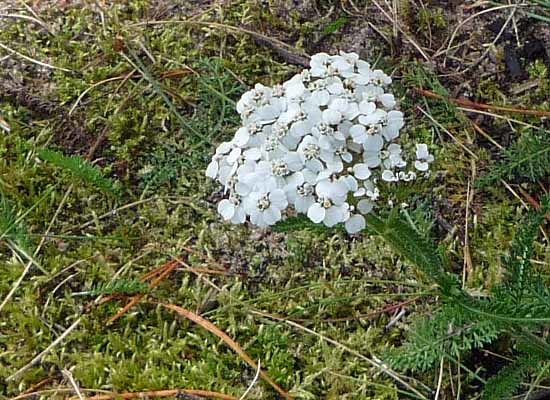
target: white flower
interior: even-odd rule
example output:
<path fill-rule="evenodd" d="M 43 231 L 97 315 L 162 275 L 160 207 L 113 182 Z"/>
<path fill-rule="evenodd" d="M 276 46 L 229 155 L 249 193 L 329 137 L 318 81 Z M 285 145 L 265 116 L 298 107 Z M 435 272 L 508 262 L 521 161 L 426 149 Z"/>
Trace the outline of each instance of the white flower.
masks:
<path fill-rule="evenodd" d="M 245 210 L 250 215 L 250 219 L 252 223 L 260 227 L 263 227 L 274 224 L 282 218 L 281 211 L 287 207 L 288 203 L 284 191 L 280 189 L 275 189 L 270 192 L 253 192 L 245 199 Z"/>
<path fill-rule="evenodd" d="M 399 131 L 404 125 L 403 112 L 393 110 L 388 113 L 386 119 L 382 121 L 381 126 L 382 124 L 381 132 L 385 139 L 389 142 L 393 140 L 399 136 Z"/>
<path fill-rule="evenodd" d="M 391 190 L 394 185 L 415 180 L 417 171 L 427 171 L 433 158 L 425 144 L 416 145 L 416 154 L 411 157 L 398 142 L 400 130 L 404 125 L 404 113 L 395 110 L 396 99 L 385 87 L 391 83 L 391 78 L 380 70 L 372 70 L 370 64 L 359 59 L 357 53 L 341 53 L 337 55 L 317 54 L 311 58 L 311 69 L 303 70 L 281 85 L 267 87 L 259 84 L 245 93 L 236 104 L 243 124 L 236 132 L 232 140 L 220 144 L 206 169 L 206 175 L 222 184 L 226 198 L 219 202 L 218 210 L 224 220 L 236 223 L 250 222 L 261 227 L 272 225 L 283 218 L 284 212 L 288 207 L 307 215 L 312 221 L 330 226 L 343 222 L 348 233 L 356 233 L 365 229 L 365 218 L 356 212 L 367 214 L 383 199 L 386 205 L 392 198 L 391 194 L 383 193 L 377 186 L 380 181 L 393 183 L 381 186 L 383 191 Z M 404 170 L 406 166 L 414 162 L 415 170 Z"/>
<path fill-rule="evenodd" d="M 245 222 L 246 217 L 246 213 L 243 202 L 241 200 L 238 196 L 233 196 L 228 199 L 222 199 L 218 205 L 218 211 L 224 220 L 230 221 L 235 224 L 240 224 Z"/>
<path fill-rule="evenodd" d="M 337 204 L 328 199 L 320 198 L 319 200 L 310 206 L 307 212 L 307 216 L 315 223 L 319 223 L 323 222 L 326 226 L 331 227 L 345 220 L 348 212 L 349 206 L 347 203 Z"/>
<path fill-rule="evenodd" d="M 283 84 L 285 91 L 285 95 L 287 99 L 295 100 L 300 98 L 305 94 L 306 88 L 304 84 L 302 75 L 298 74 L 291 79 Z"/>
<path fill-rule="evenodd" d="M 310 63 L 311 68 L 310 72 L 313 77 L 326 77 L 328 74 L 328 67 L 330 64 L 330 56 L 325 53 L 319 53 L 312 56 Z"/>
<path fill-rule="evenodd" d="M 416 144 L 416 155 L 417 159 L 415 162 L 415 168 L 420 171 L 423 172 L 427 171 L 429 167 L 429 163 L 434 161 L 433 155 L 429 154 L 428 148 L 426 144 Z"/>
<path fill-rule="evenodd" d="M 368 136 L 363 145 L 365 150 L 363 156 L 364 162 L 371 168 L 378 167 L 381 163 L 381 151 L 383 147 L 384 143 L 383 138 L 379 135 L 371 135 L 373 136 Z"/>

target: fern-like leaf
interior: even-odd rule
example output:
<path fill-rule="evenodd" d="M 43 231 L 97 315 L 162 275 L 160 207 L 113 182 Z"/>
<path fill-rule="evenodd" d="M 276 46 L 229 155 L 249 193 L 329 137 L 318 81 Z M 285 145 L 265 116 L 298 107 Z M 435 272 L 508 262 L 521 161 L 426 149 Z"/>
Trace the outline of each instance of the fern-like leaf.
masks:
<path fill-rule="evenodd" d="M 483 391 L 482 400 L 497 400 L 510 399 L 515 392 L 519 387 L 523 378 L 524 378 L 528 371 L 535 363 L 533 359 L 525 356 L 526 357 L 521 357 L 504 367 L 495 375 L 488 380 Z"/>
<path fill-rule="evenodd" d="M 504 152 L 503 160 L 499 163 L 485 176 L 481 177 L 478 183 L 482 188 L 501 179 L 515 179 L 522 178 L 532 182 L 550 175 L 550 135 L 544 134 L 526 133 L 520 139 Z"/>
<path fill-rule="evenodd" d="M 429 278 L 439 285 L 443 293 L 449 295 L 459 295 L 460 291 L 457 279 L 444 270 L 445 261 L 436 247 L 399 216 L 397 213 L 393 213 L 386 219 L 382 219 L 373 215 L 367 217 L 368 228 L 383 237 L 390 246 L 402 256 L 406 258 Z"/>
<path fill-rule="evenodd" d="M 86 160 L 78 156 L 66 156 L 58 152 L 48 149 L 40 149 L 38 154 L 41 159 L 68 171 L 74 176 L 85 182 L 87 182 L 100 189 L 106 192 L 117 195 L 119 192 L 119 188 L 117 184 L 102 174 L 101 170 Z"/>

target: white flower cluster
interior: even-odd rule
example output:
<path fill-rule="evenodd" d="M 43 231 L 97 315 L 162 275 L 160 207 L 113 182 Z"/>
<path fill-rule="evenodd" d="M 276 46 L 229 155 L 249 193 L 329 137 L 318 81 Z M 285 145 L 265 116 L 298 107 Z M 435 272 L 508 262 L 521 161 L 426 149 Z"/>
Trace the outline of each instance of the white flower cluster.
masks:
<path fill-rule="evenodd" d="M 400 145 L 395 142 L 404 123 L 402 112 L 395 110 L 396 100 L 385 89 L 392 79 L 380 70 L 374 70 L 354 53 L 341 53 L 335 56 L 319 53 L 312 57 L 309 70 L 304 70 L 282 85 L 267 87 L 259 84 L 243 95 L 237 105 L 243 124 L 231 141 L 220 144 L 205 174 L 223 184 L 228 197 L 218 203 L 218 211 L 224 219 L 236 224 L 245 222 L 248 216 L 253 224 L 262 227 L 274 224 L 282 218 L 283 211 L 291 205 L 297 212 L 306 214 L 313 222 L 332 226 L 343 222 L 348 232 L 357 233 L 365 227 L 364 214 L 371 212 L 380 195 L 379 184 L 382 180 L 391 184 L 416 179 L 418 173 L 427 171 L 433 158 L 425 144 L 417 144 L 414 169 L 409 168 Z"/>

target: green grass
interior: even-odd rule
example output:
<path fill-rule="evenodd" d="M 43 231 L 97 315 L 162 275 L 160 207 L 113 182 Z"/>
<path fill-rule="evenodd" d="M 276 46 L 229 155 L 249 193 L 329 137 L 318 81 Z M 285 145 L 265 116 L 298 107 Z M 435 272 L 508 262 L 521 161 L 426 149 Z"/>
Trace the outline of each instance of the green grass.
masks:
<path fill-rule="evenodd" d="M 217 217 L 215 201 L 219 188 L 204 176 L 204 169 L 217 143 L 230 138 L 240 121 L 233 107 L 242 93 L 257 82 L 270 85 L 285 80 L 300 69 L 275 51 L 246 34 L 210 26 L 173 23 L 154 27 L 135 24 L 156 19 L 185 19 L 165 4 L 155 8 L 143 0 L 104 8 L 43 8 L 38 14 L 54 35 L 21 20 L 1 19 L 0 42 L 28 56 L 74 72 L 44 69 L 16 57 L 6 61 L 15 67 L 0 70 L 0 82 L 24 82 L 25 99 L 0 93 L 0 115 L 11 126 L 10 134 L 0 133 L 0 302 L 22 274 L 27 261 L 8 240 L 32 253 L 48 233 L 35 257 L 43 271 L 33 265 L 0 314 L 0 395 L 10 399 L 48 378 L 42 389 L 72 388 L 60 372 L 69 368 L 80 388 L 123 392 L 185 388 L 212 390 L 240 397 L 256 374 L 238 355 L 208 331 L 152 303 L 156 301 L 177 304 L 203 316 L 236 341 L 279 384 L 299 399 L 388 399 L 415 398 L 414 390 L 431 399 L 437 387 L 438 368 L 406 377 L 408 388 L 364 360 L 384 357 L 401 345 L 415 317 L 432 312 L 439 302 L 434 285 L 420 275 L 381 238 L 367 234 L 351 238 L 340 230 L 320 230 L 295 219 L 267 234 L 244 226 L 228 226 Z M 414 96 L 412 87 L 423 88 L 449 97 L 452 85 L 408 53 L 395 58 L 383 42 L 368 49 L 381 67 L 396 74 L 395 91 L 408 120 L 405 136 L 429 143 L 436 156 L 435 172 L 424 185 L 398 194 L 409 203 L 406 216 L 421 234 L 447 250 L 449 271 L 461 276 L 463 267 L 465 202 L 468 184 L 476 191 L 470 213 L 469 247 L 474 267 L 466 276 L 465 285 L 471 292 L 486 292 L 503 278 L 502 258 L 525 211 L 501 183 L 479 189 L 474 181 L 505 155 L 472 132 L 467 113 L 444 101 Z M 290 9 L 286 1 L 267 3 L 239 0 L 227 5 L 194 10 L 197 20 L 246 27 L 310 51 L 318 38 L 326 51 L 335 51 L 365 20 L 340 8 L 340 2 L 320 2 L 304 11 Z M 227 275 L 199 275 L 183 270 L 175 271 L 155 289 L 147 290 L 139 278 L 177 256 L 195 268 L 226 267 Z M 533 79 L 541 81 L 537 89 L 506 100 L 530 108 L 549 109 L 545 94 L 550 78 L 541 60 L 526 66 Z M 474 399 L 480 393 L 477 381 L 457 372 L 457 363 L 447 362 L 441 390 L 449 397 L 459 382 L 463 395 Z M 472 93 L 482 89 L 479 101 L 500 103 L 505 84 L 488 78 L 472 83 Z M 83 321 L 58 345 L 15 380 L 5 381 L 54 341 L 81 315 Z M 147 298 L 111 326 L 105 323 L 125 302 L 124 295 L 147 292 Z M 533 250 L 537 268 L 548 274 L 549 250 L 542 242 Z M 276 399 L 276 391 L 260 379 L 248 398 Z M 417 110 L 419 106 L 479 157 L 475 162 L 446 133 Z M 383 309 L 407 300 L 406 313 L 395 325 L 385 328 L 395 315 Z M 523 376 L 524 384 L 548 385 L 548 371 Z M 510 181 L 534 197 L 542 192 L 538 183 L 527 181 Z M 370 19 L 384 35 L 392 37 L 392 24 L 382 18 Z M 481 373 L 488 366 L 473 356 L 459 362 Z M 115 294 L 119 296 L 104 304 L 89 307 L 94 298 Z M 536 117 L 513 116 L 527 123 L 543 127 Z M 441 26 L 442 13 L 426 18 L 426 23 Z M 496 135 L 508 125 L 497 121 L 490 127 Z M 510 357 L 511 349 L 490 348 L 494 352 Z M 83 161 L 101 136 L 91 161 Z M 495 138 L 507 148 L 504 137 Z M 360 7 L 371 2 L 355 2 Z"/>

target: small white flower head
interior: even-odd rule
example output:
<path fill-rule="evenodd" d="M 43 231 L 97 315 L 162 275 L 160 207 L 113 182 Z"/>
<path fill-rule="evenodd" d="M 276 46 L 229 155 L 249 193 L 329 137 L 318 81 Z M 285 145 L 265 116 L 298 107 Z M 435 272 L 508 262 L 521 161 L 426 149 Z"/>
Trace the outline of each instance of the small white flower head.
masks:
<path fill-rule="evenodd" d="M 415 168 L 419 171 L 424 172 L 428 170 L 430 163 L 434 161 L 434 156 L 429 153 L 428 148 L 426 144 L 416 144 L 416 156 L 417 160 L 415 162 Z"/>
<path fill-rule="evenodd" d="M 394 185 L 414 181 L 417 177 L 417 171 L 425 173 L 434 159 L 425 144 L 416 144 L 416 154 L 409 155 L 398 142 L 401 128 L 405 125 L 404 114 L 396 109 L 396 98 L 386 90 L 392 79 L 381 70 L 373 70 L 368 62 L 359 59 L 358 54 L 341 52 L 338 56 L 321 53 L 312 56 L 310 67 L 282 84 L 269 87 L 259 84 L 242 96 L 236 107 L 242 121 L 232 140 L 220 144 L 206 169 L 206 175 L 222 184 L 226 198 L 217 203 L 218 212 L 224 220 L 237 224 L 248 221 L 260 227 L 273 225 L 283 218 L 289 208 L 307 215 L 310 220 L 330 227 L 342 223 L 350 234 L 361 232 L 366 226 L 365 215 L 391 201 L 391 189 Z M 413 170 L 407 170 L 409 165 L 415 165 Z"/>

